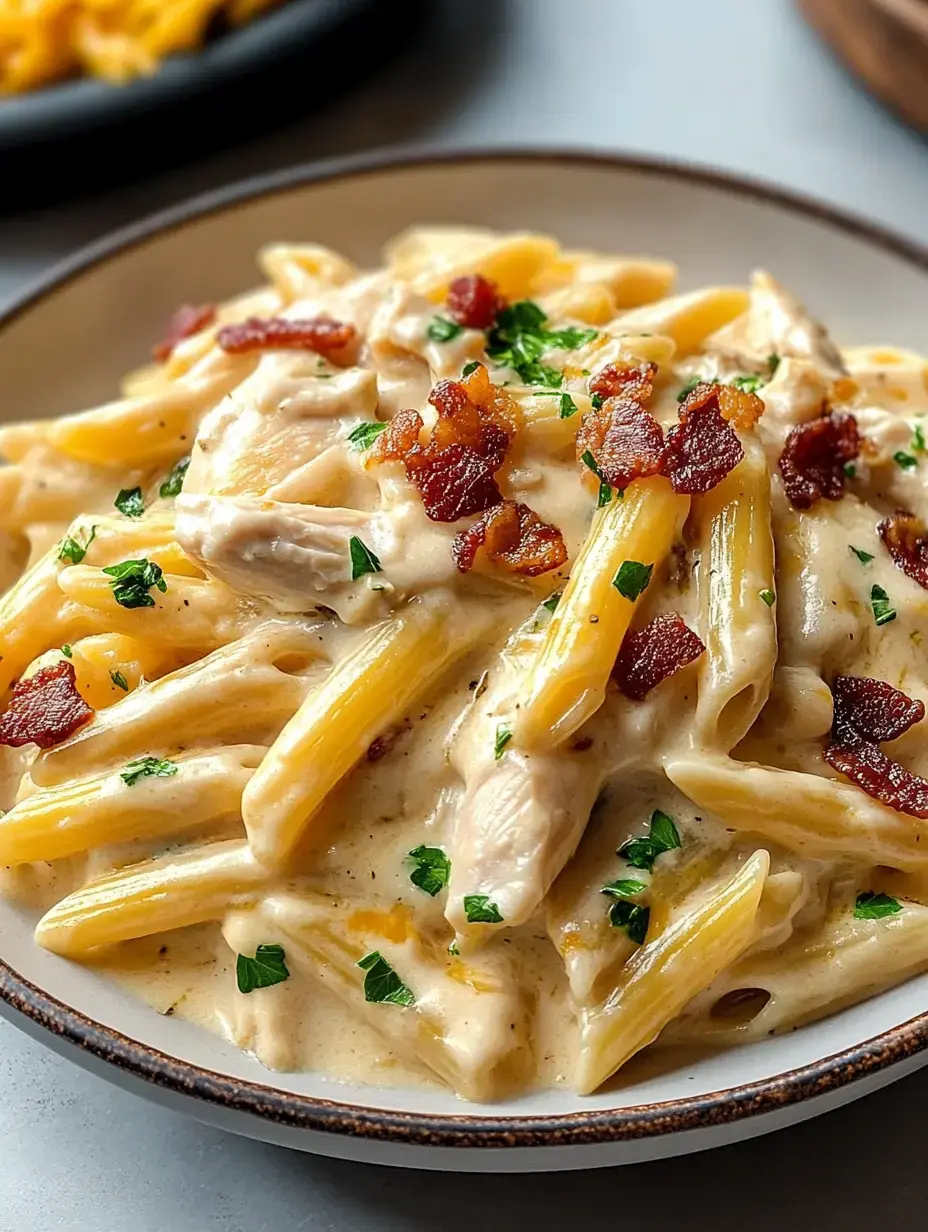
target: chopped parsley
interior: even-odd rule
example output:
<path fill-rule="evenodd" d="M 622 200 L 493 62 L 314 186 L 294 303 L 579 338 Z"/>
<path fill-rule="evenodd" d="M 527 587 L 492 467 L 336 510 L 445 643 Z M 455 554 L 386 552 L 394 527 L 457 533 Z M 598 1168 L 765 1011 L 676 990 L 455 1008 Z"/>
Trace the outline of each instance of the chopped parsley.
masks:
<path fill-rule="evenodd" d="M 140 486 L 130 489 L 121 489 L 115 499 L 114 504 L 118 511 L 131 518 L 139 518 L 143 515 L 145 507 Z"/>
<path fill-rule="evenodd" d="M 410 872 L 410 879 L 413 884 L 433 898 L 447 885 L 450 874 L 450 860 L 441 848 L 420 845 L 409 852 L 407 858 L 415 863 Z"/>
<path fill-rule="evenodd" d="M 877 585 L 872 585 L 870 593 L 870 598 L 874 619 L 877 627 L 895 620 L 897 614 L 891 603 L 885 590 Z"/>
<path fill-rule="evenodd" d="M 73 654 L 71 644 L 64 644 L 61 649 L 63 654 L 66 658 L 71 659 Z"/>
<path fill-rule="evenodd" d="M 628 862 L 631 867 L 651 871 L 658 856 L 668 851 L 682 847 L 680 836 L 672 819 L 661 810 L 655 810 L 651 817 L 648 836 L 629 840 L 616 853 Z"/>
<path fill-rule="evenodd" d="M 68 560 L 73 564 L 81 564 L 96 534 L 96 524 L 91 529 L 86 542 L 82 543 L 76 538 L 69 536 L 62 541 L 58 553 L 58 560 Z"/>
<path fill-rule="evenodd" d="M 128 609 L 155 606 L 155 600 L 149 593 L 152 587 L 157 588 L 162 594 L 168 590 L 160 566 L 143 558 L 124 561 L 118 564 L 104 568 L 103 572 L 112 578 L 111 586 L 117 603 Z"/>
<path fill-rule="evenodd" d="M 462 898 L 467 921 L 471 923 L 483 923 L 496 924 L 504 921 L 497 905 L 485 895 L 469 895 Z"/>
<path fill-rule="evenodd" d="M 372 574 L 382 572 L 382 567 L 379 558 L 356 536 L 350 536 L 349 545 L 351 568 L 351 580 L 356 580 L 366 574 Z"/>
<path fill-rule="evenodd" d="M 648 888 L 645 882 L 635 879 L 620 879 L 609 883 L 601 889 L 601 893 L 615 899 L 632 897 L 643 892 Z"/>
<path fill-rule="evenodd" d="M 849 462 L 844 464 L 843 468 L 845 476 L 849 479 L 854 479 L 856 476 L 856 464 Z"/>
<path fill-rule="evenodd" d="M 598 410 L 602 408 L 604 400 L 602 395 L 598 394 L 593 394 L 591 397 L 591 405 L 594 410 Z"/>
<path fill-rule="evenodd" d="M 387 1003 L 407 1007 L 415 1003 L 414 993 L 404 984 L 395 971 L 377 950 L 368 954 L 357 963 L 358 967 L 365 971 L 364 988 L 365 1001 L 375 1003 Z"/>
<path fill-rule="evenodd" d="M 677 395 L 677 399 L 678 403 L 683 403 L 686 399 L 695 389 L 702 382 L 703 378 L 699 375 L 695 375 L 688 380 L 680 390 Z"/>
<path fill-rule="evenodd" d="M 917 467 L 918 462 L 914 455 L 907 453 L 902 449 L 894 453 L 893 458 L 897 465 L 904 470 L 908 471 Z"/>
<path fill-rule="evenodd" d="M 605 480 L 593 455 L 590 450 L 585 450 L 581 456 L 581 460 L 592 472 L 599 479 L 600 484 L 597 503 L 597 507 L 600 508 L 606 505 L 610 502 L 612 495 L 612 489 L 610 484 Z"/>
<path fill-rule="evenodd" d="M 612 584 L 624 598 L 634 602 L 647 588 L 650 582 L 653 571 L 653 564 L 645 564 L 636 561 L 626 560 L 619 567 Z"/>
<path fill-rule="evenodd" d="M 746 374 L 734 377 L 730 382 L 731 386 L 747 393 L 756 394 L 759 389 L 767 383 L 766 379 L 759 374 Z"/>
<path fill-rule="evenodd" d="M 119 775 L 127 786 L 134 786 L 140 779 L 148 777 L 172 777 L 178 773 L 178 766 L 172 761 L 159 759 L 151 755 L 147 755 L 130 761 Z"/>
<path fill-rule="evenodd" d="M 387 428 L 388 424 L 379 422 L 367 421 L 358 425 L 348 434 L 347 439 L 351 447 L 356 451 L 364 451 L 370 448 L 379 435 Z"/>
<path fill-rule="evenodd" d="M 598 335 L 596 329 L 582 329 L 574 327 L 553 331 L 546 328 L 547 316 L 539 306 L 528 299 L 510 305 L 499 313 L 493 327 L 488 333 L 487 356 L 501 366 L 513 368 L 525 384 L 539 384 L 554 388 L 561 387 L 563 375 L 559 370 L 541 363 L 540 358 L 545 351 L 554 348 L 572 350 L 584 345 Z"/>
<path fill-rule="evenodd" d="M 291 976 L 285 960 L 285 951 L 280 944 L 262 944 L 257 947 L 254 957 L 237 954 L 236 969 L 237 986 L 241 993 L 248 994 L 259 988 L 269 987 L 285 981 Z"/>
<path fill-rule="evenodd" d="M 874 559 L 874 555 L 853 545 L 849 545 L 849 549 L 858 559 L 861 563 L 866 565 Z"/>
<path fill-rule="evenodd" d="M 114 685 L 124 691 L 128 692 L 128 683 L 124 675 L 118 669 L 110 672 L 110 677 Z"/>
<path fill-rule="evenodd" d="M 564 419 L 570 418 L 577 413 L 578 408 L 572 397 L 567 393 L 561 393 L 559 401 L 559 418 Z"/>
<path fill-rule="evenodd" d="M 513 735 L 512 729 L 510 725 L 506 723 L 501 723 L 497 725 L 494 746 L 494 757 L 496 761 L 500 760 L 506 747 L 512 739 Z"/>
<path fill-rule="evenodd" d="M 772 353 L 767 356 L 767 364 L 771 379 L 775 375 L 779 367 L 781 360 L 780 354 Z"/>
<path fill-rule="evenodd" d="M 543 602 L 542 607 L 553 614 L 556 609 L 561 598 L 561 592 L 556 592 Z"/>
<path fill-rule="evenodd" d="M 609 920 L 612 927 L 618 929 L 625 929 L 630 940 L 639 945 L 643 944 L 647 933 L 650 915 L 650 908 L 629 901 L 622 894 L 615 894 L 613 886 L 606 886 L 601 892 L 616 898 L 609 910 Z M 630 882 L 631 885 L 641 885 L 641 883 Z M 619 885 L 624 884 L 620 882 L 614 884 Z M 631 893 L 641 892 L 636 890 Z"/>
<path fill-rule="evenodd" d="M 768 607 L 772 607 L 776 601 L 776 596 L 774 591 L 768 588 L 760 590 L 759 595 L 761 599 Z"/>
<path fill-rule="evenodd" d="M 902 904 L 892 897 L 881 893 L 864 892 L 857 895 L 854 910 L 854 917 L 860 919 L 880 919 L 897 913 L 902 910 Z"/>
<path fill-rule="evenodd" d="M 480 361 L 474 360 L 467 363 L 462 370 L 462 378 L 468 377 L 480 367 Z"/>
<path fill-rule="evenodd" d="M 188 455 L 177 462 L 159 487 L 159 497 L 164 498 L 173 498 L 180 494 L 186 474 L 190 464 L 190 456 Z"/>
<path fill-rule="evenodd" d="M 463 326 L 442 316 L 435 316 L 428 327 L 427 334 L 430 340 L 439 343 L 447 342 L 459 336 L 463 331 Z"/>
<path fill-rule="evenodd" d="M 928 451 L 928 445 L 925 437 L 923 424 L 920 421 L 914 424 L 911 448 L 915 451 L 920 452 L 924 452 Z"/>

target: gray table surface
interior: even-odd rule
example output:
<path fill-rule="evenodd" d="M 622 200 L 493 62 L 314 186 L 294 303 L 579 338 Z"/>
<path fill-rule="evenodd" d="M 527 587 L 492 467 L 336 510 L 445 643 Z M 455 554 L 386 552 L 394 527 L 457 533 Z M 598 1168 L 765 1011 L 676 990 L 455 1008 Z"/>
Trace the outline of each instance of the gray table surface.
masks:
<path fill-rule="evenodd" d="M 705 161 L 775 180 L 848 206 L 928 242 L 928 145 L 880 109 L 836 67 L 785 0 L 453 0 L 409 56 L 327 112 L 238 151 L 84 203 L 0 222 L 0 299 L 78 245 L 144 213 L 234 178 L 293 162 L 400 141 L 441 141 L 450 144 L 577 144 L 651 152 Z M 872 1224 L 896 1232 L 920 1227 L 928 1210 L 928 1178 L 921 1160 L 928 1072 L 805 1126 L 707 1154 L 615 1172 L 485 1178 L 403 1172 L 313 1158 L 232 1137 L 149 1105 L 62 1061 L 5 1024 L 0 1024 L 0 1232 L 100 1232 L 254 1232 L 259 1229 L 368 1232 L 589 1227 L 626 1222 L 660 1231 L 673 1228 L 777 1230 L 799 1225 L 822 1232 Z"/>

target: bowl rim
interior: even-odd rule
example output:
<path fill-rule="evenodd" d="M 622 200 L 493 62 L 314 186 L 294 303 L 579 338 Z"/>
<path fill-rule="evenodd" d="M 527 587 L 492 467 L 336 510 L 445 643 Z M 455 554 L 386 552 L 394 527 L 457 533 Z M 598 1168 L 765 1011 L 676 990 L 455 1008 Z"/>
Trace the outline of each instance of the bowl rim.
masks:
<path fill-rule="evenodd" d="M 0 958 L 0 999 L 20 1015 L 96 1059 L 165 1090 L 291 1128 L 421 1146 L 494 1149 L 582 1145 L 644 1139 L 724 1125 L 782 1109 L 871 1076 L 928 1049 L 928 1012 L 817 1061 L 753 1082 L 690 1097 L 618 1108 L 539 1115 L 454 1114 L 403 1112 L 291 1092 L 263 1083 L 235 1078 L 171 1056 L 96 1021 L 33 984 Z M 818 222 L 883 250 L 928 273 L 928 248 L 885 227 L 813 197 L 726 170 L 676 159 L 596 149 L 533 147 L 446 148 L 417 145 L 307 163 L 251 177 L 196 196 L 108 234 L 55 265 L 0 307 L 0 334 L 20 316 L 88 272 L 126 254 L 151 239 L 268 196 L 308 186 L 384 172 L 488 162 L 570 166 L 618 170 L 699 185 L 765 203 Z"/>

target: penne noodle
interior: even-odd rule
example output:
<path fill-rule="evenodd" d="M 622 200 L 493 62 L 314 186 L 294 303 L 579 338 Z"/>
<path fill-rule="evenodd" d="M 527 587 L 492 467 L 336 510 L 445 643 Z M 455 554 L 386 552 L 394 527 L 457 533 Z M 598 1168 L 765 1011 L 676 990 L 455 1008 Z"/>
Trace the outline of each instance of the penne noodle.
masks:
<path fill-rule="evenodd" d="M 644 943 L 626 964 L 618 987 L 601 1006 L 581 1011 L 580 1050 L 576 1083 L 581 1093 L 592 1093 L 633 1055 L 655 1040 L 667 1023 L 677 1016 L 690 999 L 709 985 L 748 948 L 755 936 L 757 913 L 769 865 L 768 852 L 758 849 L 737 873 L 653 941 Z"/>
<path fill-rule="evenodd" d="M 609 676 L 637 603 L 622 596 L 613 584 L 619 568 L 626 559 L 660 568 L 689 509 L 689 497 L 675 495 L 666 479 L 658 477 L 633 483 L 620 501 L 615 499 L 596 513 L 587 540 L 571 569 L 571 575 L 520 694 L 514 729 L 514 742 L 526 750 L 546 750 L 573 734 L 602 705 Z"/>
<path fill-rule="evenodd" d="M 651 333 L 670 336 L 682 354 L 695 350 L 706 338 L 744 312 L 748 304 L 748 292 L 741 287 L 708 287 L 657 301 L 621 314 L 617 321 L 625 333 Z"/>
<path fill-rule="evenodd" d="M 745 458 L 712 492 L 693 501 L 699 526 L 700 548 L 697 582 L 700 599 L 699 633 L 707 649 L 699 665 L 699 694 L 696 715 L 696 736 L 707 747 L 727 753 L 747 734 L 768 698 L 777 656 L 773 543 L 770 521 L 770 481 L 763 446 L 753 433 L 744 440 Z"/>

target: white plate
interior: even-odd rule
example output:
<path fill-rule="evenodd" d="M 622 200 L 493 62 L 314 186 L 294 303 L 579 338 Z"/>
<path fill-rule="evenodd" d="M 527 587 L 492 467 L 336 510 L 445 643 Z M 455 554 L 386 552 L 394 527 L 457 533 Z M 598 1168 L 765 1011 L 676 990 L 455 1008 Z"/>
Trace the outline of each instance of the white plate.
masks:
<path fill-rule="evenodd" d="M 683 288 L 707 282 L 743 282 L 753 266 L 764 265 L 802 297 L 844 343 L 889 343 L 925 350 L 928 251 L 811 202 L 704 170 L 602 155 L 496 153 L 378 159 L 300 169 L 213 194 L 112 237 L 58 270 L 0 317 L 3 415 L 21 419 L 69 411 L 111 396 L 120 373 L 139 362 L 178 302 L 219 300 L 256 282 L 254 251 L 267 240 L 317 240 L 371 263 L 384 239 L 413 222 L 453 222 L 552 232 L 569 245 L 670 257 L 680 265 Z M 277 1075 L 217 1037 L 146 1008 L 98 976 L 34 947 L 29 918 L 0 903 L 0 1012 L 59 1051 L 135 1091 L 238 1133 L 335 1156 L 420 1167 L 505 1171 L 584 1167 L 669 1156 L 747 1137 L 823 1112 L 900 1077 L 928 1061 L 928 975 L 810 1027 L 587 1097 L 558 1089 L 487 1107 L 468 1106 L 447 1093 L 350 1087 L 313 1074 Z"/>

